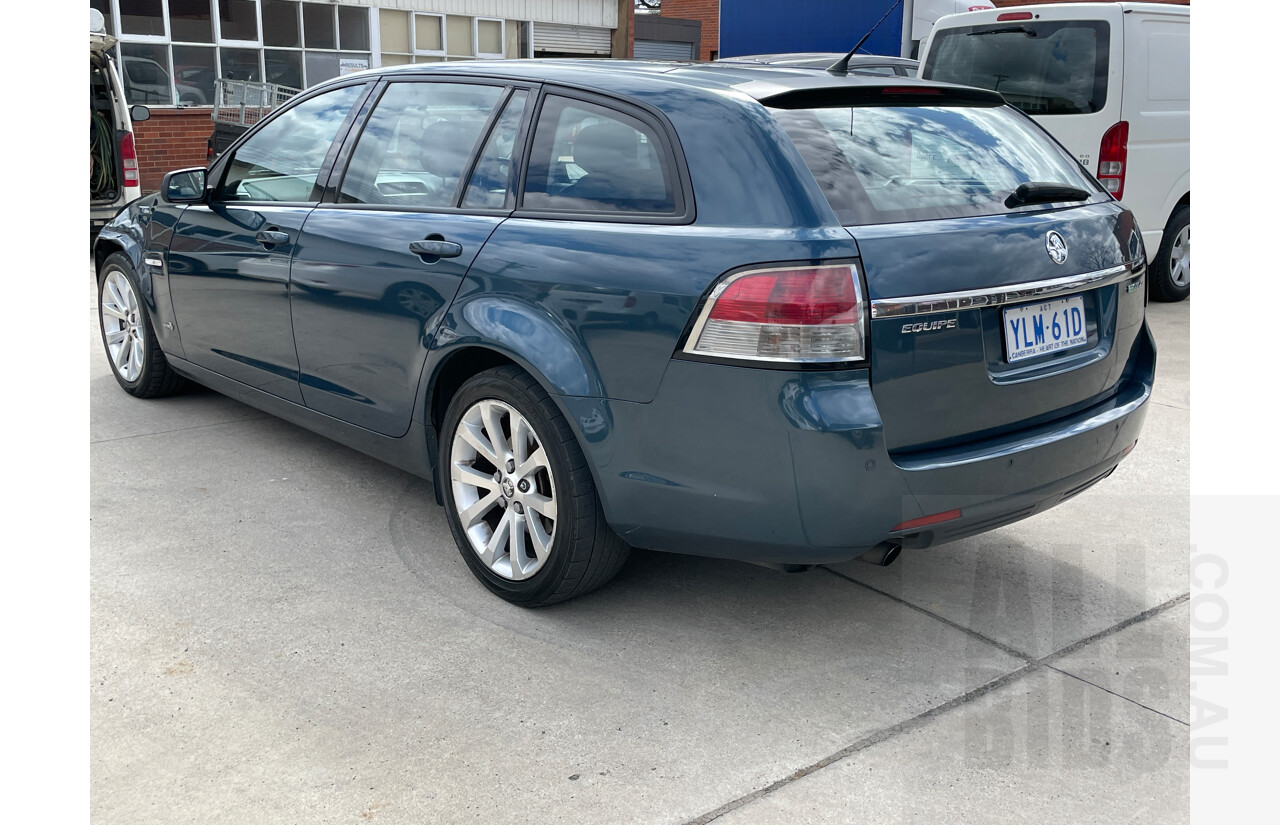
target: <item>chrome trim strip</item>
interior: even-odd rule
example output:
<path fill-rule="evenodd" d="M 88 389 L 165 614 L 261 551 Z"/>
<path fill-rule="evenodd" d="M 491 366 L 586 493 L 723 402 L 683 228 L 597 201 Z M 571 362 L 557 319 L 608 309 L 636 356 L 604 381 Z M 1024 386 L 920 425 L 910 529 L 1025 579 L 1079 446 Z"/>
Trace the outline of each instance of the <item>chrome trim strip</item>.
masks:
<path fill-rule="evenodd" d="M 982 289 L 916 296 L 871 300 L 872 319 L 905 317 L 966 309 L 996 306 L 1027 301 L 1038 298 L 1057 297 L 1100 287 L 1142 275 L 1146 264 L 1129 263 L 1101 270 L 1060 278 Z"/>

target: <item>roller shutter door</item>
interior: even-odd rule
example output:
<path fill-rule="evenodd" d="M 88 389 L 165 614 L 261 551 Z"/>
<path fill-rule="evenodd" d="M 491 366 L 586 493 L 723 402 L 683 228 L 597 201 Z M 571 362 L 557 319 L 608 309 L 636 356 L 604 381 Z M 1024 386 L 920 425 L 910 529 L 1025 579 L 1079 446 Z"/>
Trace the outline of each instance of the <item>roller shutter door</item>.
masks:
<path fill-rule="evenodd" d="M 536 22 L 533 26 L 533 43 L 535 54 L 539 52 L 566 53 L 607 56 L 611 54 L 611 43 L 612 29 Z"/>
<path fill-rule="evenodd" d="M 686 61 L 694 59 L 693 44 L 688 42 L 649 40 L 635 40 L 635 57 L 640 59 L 673 60 Z"/>

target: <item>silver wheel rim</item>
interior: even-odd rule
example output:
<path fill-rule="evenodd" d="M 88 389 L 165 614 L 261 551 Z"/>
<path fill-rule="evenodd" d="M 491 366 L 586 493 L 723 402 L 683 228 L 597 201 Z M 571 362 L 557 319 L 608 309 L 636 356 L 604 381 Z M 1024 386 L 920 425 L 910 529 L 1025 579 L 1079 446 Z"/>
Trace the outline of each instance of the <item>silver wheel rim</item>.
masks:
<path fill-rule="evenodd" d="M 542 440 L 528 421 L 510 405 L 495 399 L 484 399 L 470 406 L 460 419 L 453 436 L 450 459 L 451 490 L 457 513 L 471 549 L 488 569 L 506 580 L 522 581 L 536 574 L 547 562 L 551 554 L 558 518 L 555 482 Z"/>
<path fill-rule="evenodd" d="M 113 368 L 122 379 L 131 383 L 137 380 L 144 364 L 145 342 L 141 326 L 139 301 L 129 279 L 119 269 L 113 269 L 107 274 L 100 298 L 100 306 L 104 339 Z"/>
<path fill-rule="evenodd" d="M 1180 287 L 1185 287 L 1189 285 L 1190 277 L 1190 228 L 1188 223 L 1177 235 L 1172 245 L 1170 253 L 1169 269 L 1171 278 L 1174 284 Z"/>

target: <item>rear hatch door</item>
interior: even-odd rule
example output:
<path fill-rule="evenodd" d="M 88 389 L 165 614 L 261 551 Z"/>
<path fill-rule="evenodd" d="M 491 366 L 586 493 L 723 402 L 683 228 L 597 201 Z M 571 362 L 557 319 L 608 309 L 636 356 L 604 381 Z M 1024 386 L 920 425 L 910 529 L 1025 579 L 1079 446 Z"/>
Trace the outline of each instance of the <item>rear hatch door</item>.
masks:
<path fill-rule="evenodd" d="M 774 111 L 843 224 L 857 241 L 872 312 L 870 343 L 872 386 L 889 450 L 904 453 L 943 448 L 1046 423 L 1084 409 L 1114 394 L 1143 321 L 1144 298 L 1131 262 L 1142 260 L 1140 239 L 1131 216 L 1025 115 L 1007 106 L 908 92 L 880 105 L 811 106 Z M 905 102 L 908 96 L 936 104 L 923 106 Z"/>

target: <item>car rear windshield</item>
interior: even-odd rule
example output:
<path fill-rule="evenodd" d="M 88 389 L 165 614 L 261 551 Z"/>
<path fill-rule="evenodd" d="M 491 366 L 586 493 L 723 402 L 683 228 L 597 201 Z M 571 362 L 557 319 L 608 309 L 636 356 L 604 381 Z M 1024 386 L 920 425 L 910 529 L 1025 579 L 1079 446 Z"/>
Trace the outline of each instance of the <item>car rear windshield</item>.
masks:
<path fill-rule="evenodd" d="M 1000 92 L 1009 103 L 1032 115 L 1085 114 L 1100 111 L 1106 103 L 1109 47 L 1109 25 L 1104 21 L 1028 21 L 947 29 L 937 32 L 923 70 L 924 78 L 990 89 Z"/>
<path fill-rule="evenodd" d="M 1101 197 L 1099 188 L 1080 168 L 1077 162 L 1054 142 L 1034 122 L 1009 107 L 842 107 L 771 110 L 795 145 L 843 225 L 886 223 L 999 214 L 1011 211 L 1046 208 L 1045 204 L 1008 208 L 1004 202 L 1020 184 L 1032 182 L 1055 183 L 1083 189 L 1094 198 Z"/>

